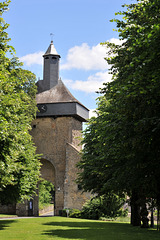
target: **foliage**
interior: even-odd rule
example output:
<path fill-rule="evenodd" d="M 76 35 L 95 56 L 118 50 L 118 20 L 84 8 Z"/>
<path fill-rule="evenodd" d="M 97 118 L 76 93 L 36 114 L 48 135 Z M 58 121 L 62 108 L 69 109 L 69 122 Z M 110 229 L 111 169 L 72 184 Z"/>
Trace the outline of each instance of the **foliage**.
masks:
<path fill-rule="evenodd" d="M 5 22 L 2 17 L 3 12 L 7 9 L 10 1 L 5 1 L 0 3 L 0 202 L 5 204 L 15 202 L 29 198 L 34 194 L 37 186 L 37 182 L 39 178 L 39 172 L 40 164 L 38 159 L 38 155 L 36 155 L 36 149 L 32 142 L 32 139 L 29 133 L 31 129 L 31 123 L 36 114 L 36 106 L 35 97 L 36 91 L 35 82 L 36 78 L 34 74 L 21 68 L 22 65 L 14 55 L 15 51 L 13 47 L 8 45 L 9 39 L 6 30 L 9 26 Z"/>
<path fill-rule="evenodd" d="M 70 213 L 69 212 L 69 217 L 72 218 L 81 218 L 81 211 L 78 209 L 72 209 Z"/>
<path fill-rule="evenodd" d="M 110 72 L 112 75 L 112 82 L 103 84 L 105 88 L 101 89 L 102 96 L 98 98 L 97 118 L 92 118 L 84 134 L 82 159 L 78 165 L 81 171 L 79 175 L 78 182 L 83 186 L 84 190 L 102 195 L 109 191 L 113 191 L 118 194 L 125 192 L 134 199 L 136 194 L 136 201 L 139 206 L 144 204 L 146 198 L 152 198 L 157 200 L 157 205 L 160 206 L 160 189 L 159 185 L 160 179 L 160 151 L 159 147 L 160 139 L 160 104 L 159 100 L 160 92 L 160 83 L 159 79 L 160 73 L 160 47 L 159 43 L 160 33 L 160 0 L 137 0 L 136 3 L 125 6 L 128 10 L 118 13 L 123 16 L 122 20 L 115 19 L 121 43 L 120 45 L 109 43 L 103 43 L 109 50 L 110 57 L 105 59 L 111 67 Z"/>
<path fill-rule="evenodd" d="M 50 182 L 46 180 L 45 181 L 44 179 L 40 181 L 39 186 L 39 205 L 40 209 L 43 209 L 43 207 L 49 204 L 53 201 L 53 197 L 54 185 Z"/>
<path fill-rule="evenodd" d="M 88 201 L 83 207 L 81 213 L 81 218 L 92 219 L 98 220 L 99 219 L 103 217 L 108 218 L 115 218 L 121 216 L 126 216 L 128 212 L 128 211 L 123 210 L 122 207 L 125 201 L 125 199 L 120 198 L 116 195 L 112 193 L 108 193 L 108 194 L 98 197 L 95 197 Z"/>

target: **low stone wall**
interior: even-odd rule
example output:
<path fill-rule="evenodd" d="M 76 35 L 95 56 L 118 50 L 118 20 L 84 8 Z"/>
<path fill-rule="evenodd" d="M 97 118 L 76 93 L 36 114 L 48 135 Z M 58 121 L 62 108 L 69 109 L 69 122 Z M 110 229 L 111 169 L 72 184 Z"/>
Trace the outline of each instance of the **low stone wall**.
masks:
<path fill-rule="evenodd" d="M 16 214 L 16 205 L 15 204 L 3 205 L 0 204 L 0 213 L 3 214 Z"/>
<path fill-rule="evenodd" d="M 54 205 L 52 205 L 54 204 L 50 205 L 41 210 L 39 210 L 39 215 L 42 215 L 49 212 L 53 212 L 54 213 Z M 53 214 L 53 215 L 54 215 L 55 214 Z"/>

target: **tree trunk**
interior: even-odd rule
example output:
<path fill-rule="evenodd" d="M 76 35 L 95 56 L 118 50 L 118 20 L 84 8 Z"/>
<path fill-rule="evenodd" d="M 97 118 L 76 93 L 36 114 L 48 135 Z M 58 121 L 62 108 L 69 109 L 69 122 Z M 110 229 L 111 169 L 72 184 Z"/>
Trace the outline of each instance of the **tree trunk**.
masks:
<path fill-rule="evenodd" d="M 134 226 L 141 226 L 141 222 L 140 211 L 140 207 L 138 203 L 138 199 L 139 200 L 137 192 L 134 190 L 132 191 L 131 204 L 131 224 Z"/>
<path fill-rule="evenodd" d="M 158 207 L 157 212 L 157 230 L 160 231 L 160 209 Z"/>
<path fill-rule="evenodd" d="M 146 205 L 146 203 L 143 203 L 142 207 L 141 208 L 141 213 L 140 211 L 142 222 L 142 226 L 140 227 L 145 228 L 149 228 L 149 224 L 148 213 Z"/>
<path fill-rule="evenodd" d="M 160 190 L 157 195 L 157 230 L 160 231 Z"/>

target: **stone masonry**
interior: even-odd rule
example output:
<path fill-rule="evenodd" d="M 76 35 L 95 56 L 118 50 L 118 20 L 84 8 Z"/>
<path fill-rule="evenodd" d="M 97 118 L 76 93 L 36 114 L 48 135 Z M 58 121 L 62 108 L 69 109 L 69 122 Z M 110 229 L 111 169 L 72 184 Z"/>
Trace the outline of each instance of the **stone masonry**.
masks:
<path fill-rule="evenodd" d="M 60 57 L 55 48 L 52 41 L 43 57 L 44 57 L 44 65 L 43 80 L 39 80 L 37 83 L 37 87 L 38 91 L 36 97 L 38 109 L 36 118 L 32 123 L 32 127 L 31 134 L 37 150 L 37 154 L 41 154 L 41 177 L 53 183 L 55 187 L 55 196 L 54 205 L 55 209 L 54 211 L 55 215 L 59 215 L 60 211 L 65 208 L 72 208 L 81 209 L 85 201 L 90 198 L 90 194 L 86 193 L 82 193 L 79 186 L 75 182 L 78 170 L 76 166 L 77 162 L 81 159 L 79 153 L 81 149 L 80 141 L 82 126 L 82 122 L 85 122 L 89 116 L 88 109 L 77 100 L 70 92 L 59 77 L 59 63 Z M 8 210 L 11 212 L 15 211 L 19 215 L 29 216 L 28 215 L 38 216 L 39 212 L 38 205 L 38 188 L 37 193 L 34 198 L 24 203 L 18 204 L 12 208 L 8 206 Z"/>
<path fill-rule="evenodd" d="M 33 137 L 34 142 L 37 148 L 37 153 L 42 154 L 42 160 L 41 177 L 51 182 L 55 185 L 55 214 L 58 215 L 60 210 L 64 208 L 76 208 L 80 209 L 86 200 L 90 195 L 83 194 L 79 189 L 78 191 L 78 186 L 75 182 L 77 175 L 77 171 L 76 164 L 80 159 L 79 152 L 81 148 L 79 144 L 81 143 L 79 138 L 81 134 L 82 126 L 81 122 L 76 119 L 72 117 L 65 117 L 51 118 L 45 117 L 47 118 L 38 118 L 34 120 L 31 134 Z"/>

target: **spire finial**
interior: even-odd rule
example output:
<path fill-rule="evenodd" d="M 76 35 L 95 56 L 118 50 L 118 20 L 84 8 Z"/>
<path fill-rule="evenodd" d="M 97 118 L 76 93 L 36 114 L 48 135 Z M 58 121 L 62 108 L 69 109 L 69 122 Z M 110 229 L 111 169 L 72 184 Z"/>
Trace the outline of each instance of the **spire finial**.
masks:
<path fill-rule="evenodd" d="M 53 42 L 53 38 L 54 34 L 52 33 L 50 33 L 51 41 L 52 44 Z"/>

